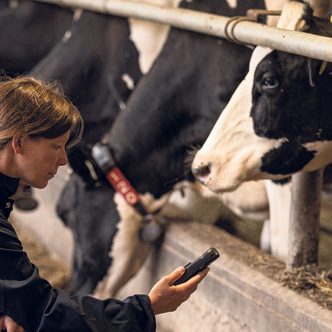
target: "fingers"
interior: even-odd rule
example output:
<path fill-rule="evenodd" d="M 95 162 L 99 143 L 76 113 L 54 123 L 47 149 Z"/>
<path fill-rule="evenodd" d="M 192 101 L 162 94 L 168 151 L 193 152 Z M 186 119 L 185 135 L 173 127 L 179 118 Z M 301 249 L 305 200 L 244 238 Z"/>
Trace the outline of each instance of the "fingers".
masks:
<path fill-rule="evenodd" d="M 210 268 L 208 267 L 206 268 L 198 273 L 198 274 L 191 278 L 187 281 L 177 286 L 178 287 L 182 286 L 180 287 L 187 289 L 191 289 L 194 291 L 196 290 L 198 285 L 206 276 L 210 270 Z"/>
<path fill-rule="evenodd" d="M 2 329 L 6 329 L 7 332 L 24 332 L 24 329 L 16 323 L 8 316 L 4 316 L 3 324 Z"/>
<path fill-rule="evenodd" d="M 185 272 L 185 268 L 182 266 L 179 267 L 175 269 L 175 270 L 165 277 L 169 285 L 173 285 L 175 281 L 179 279 L 184 273 Z"/>
<path fill-rule="evenodd" d="M 174 285 L 174 282 L 178 279 L 183 275 L 185 271 L 185 267 L 179 267 L 172 272 L 161 279 L 154 285 L 149 294 L 152 309 L 155 314 L 159 314 L 176 310 L 182 303 L 189 299 L 190 295 L 196 290 L 198 285 L 204 278 L 207 274 L 209 270 L 209 267 L 200 272 L 195 276 L 187 281 L 179 285 Z"/>
<path fill-rule="evenodd" d="M 195 282 L 200 283 L 206 276 L 210 270 L 210 268 L 208 267 L 198 273 L 197 275 L 192 278 L 191 277 L 191 281 L 193 278 L 193 282 Z"/>

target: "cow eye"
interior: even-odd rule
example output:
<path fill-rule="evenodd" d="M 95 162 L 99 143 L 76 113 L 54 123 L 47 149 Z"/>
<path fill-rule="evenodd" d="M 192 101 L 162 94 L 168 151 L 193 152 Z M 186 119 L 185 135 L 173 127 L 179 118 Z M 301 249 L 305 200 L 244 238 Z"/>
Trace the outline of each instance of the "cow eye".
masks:
<path fill-rule="evenodd" d="M 279 87 L 279 81 L 277 77 L 272 75 L 264 75 L 263 78 L 262 85 L 262 89 L 263 91 L 275 89 Z"/>

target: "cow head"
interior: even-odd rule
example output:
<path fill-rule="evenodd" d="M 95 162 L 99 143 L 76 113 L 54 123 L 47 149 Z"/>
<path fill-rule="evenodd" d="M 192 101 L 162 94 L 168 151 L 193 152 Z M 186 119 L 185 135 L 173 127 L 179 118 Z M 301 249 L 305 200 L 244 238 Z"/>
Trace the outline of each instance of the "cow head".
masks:
<path fill-rule="evenodd" d="M 218 192 L 235 190 L 243 181 L 265 179 L 279 179 L 287 177 L 298 171 L 312 171 L 324 166 L 332 161 L 332 116 L 330 112 L 332 105 L 332 68 L 324 62 L 273 50 L 265 47 L 256 47 L 251 59 L 249 72 L 239 86 L 217 122 L 202 148 L 198 151 L 192 165 L 192 169 L 197 178 L 212 190 Z M 332 29 L 329 22 L 313 17 L 311 8 L 307 5 L 294 1 L 285 5 L 277 27 L 292 30 L 299 30 L 331 37 Z"/>
<path fill-rule="evenodd" d="M 114 192 L 105 187 L 95 188 L 87 188 L 79 177 L 75 174 L 73 174 L 63 189 L 56 207 L 57 213 L 67 227 L 72 231 L 73 235 L 74 245 L 72 259 L 72 271 L 69 289 L 71 291 L 86 293 L 91 293 L 94 289 L 98 281 L 102 279 L 106 273 L 107 269 L 111 263 L 111 259 L 109 253 L 116 230 L 116 224 L 119 218 L 113 200 Z"/>
<path fill-rule="evenodd" d="M 170 190 L 177 181 L 190 178 L 191 174 L 185 170 L 185 159 L 193 146 L 201 145 L 208 135 L 220 112 L 224 108 L 236 87 L 243 78 L 248 68 L 251 50 L 245 47 L 214 37 L 177 29 L 172 29 L 162 50 L 149 72 L 142 78 L 128 101 L 127 110 L 119 115 L 111 128 L 109 144 L 118 165 L 140 193 L 149 192 L 157 197 Z M 216 14 L 232 16 L 245 14 L 249 7 L 264 8 L 264 1 L 248 1 L 239 3 L 236 8 L 230 8 L 226 1 L 215 0 L 195 1 L 188 2 L 183 0 L 179 6 L 192 9 Z M 215 70 L 219 67 L 220 71 Z"/>

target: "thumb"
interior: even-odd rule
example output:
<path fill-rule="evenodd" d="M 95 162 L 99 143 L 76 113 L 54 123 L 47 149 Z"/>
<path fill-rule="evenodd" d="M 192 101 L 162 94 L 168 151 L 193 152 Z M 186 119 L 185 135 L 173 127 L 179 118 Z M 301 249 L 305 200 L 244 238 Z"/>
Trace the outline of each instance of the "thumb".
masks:
<path fill-rule="evenodd" d="M 181 266 L 177 268 L 172 272 L 168 275 L 168 280 L 170 284 L 172 284 L 184 274 L 185 270 L 186 269 L 182 266 Z"/>

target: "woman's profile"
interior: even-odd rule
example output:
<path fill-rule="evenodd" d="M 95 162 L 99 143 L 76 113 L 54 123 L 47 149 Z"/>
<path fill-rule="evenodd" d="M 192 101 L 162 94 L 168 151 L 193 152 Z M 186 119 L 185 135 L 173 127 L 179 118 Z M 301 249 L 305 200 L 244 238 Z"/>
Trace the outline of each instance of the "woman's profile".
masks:
<path fill-rule="evenodd" d="M 156 330 L 155 315 L 175 310 L 196 290 L 198 283 L 208 274 L 208 268 L 182 285 L 174 286 L 175 281 L 183 275 L 184 268 L 180 267 L 157 282 L 148 295 L 133 295 L 122 301 L 115 299 L 98 300 L 91 296 L 78 294 L 70 296 L 63 291 L 52 288 L 50 284 L 39 276 L 37 267 L 32 264 L 23 249 L 14 229 L 8 219 L 14 203 L 11 197 L 16 191 L 20 182 L 36 188 L 44 188 L 57 172 L 59 167 L 67 163 L 66 151 L 80 140 L 83 129 L 83 121 L 76 107 L 64 96 L 58 84 L 48 84 L 31 77 L 23 76 L 15 78 L 6 78 L 0 82 L 0 263 L 0 328 L 7 328 L 7 332 L 36 331 L 76 331 L 141 331 L 147 332 Z"/>

